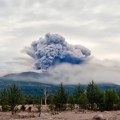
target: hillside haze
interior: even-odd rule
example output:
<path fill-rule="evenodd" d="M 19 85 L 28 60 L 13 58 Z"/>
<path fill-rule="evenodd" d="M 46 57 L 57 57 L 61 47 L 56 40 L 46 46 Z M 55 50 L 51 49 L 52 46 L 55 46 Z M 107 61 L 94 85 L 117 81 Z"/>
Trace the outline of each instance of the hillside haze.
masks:
<path fill-rule="evenodd" d="M 44 73 L 28 72 L 21 72 L 23 73 L 9 74 L 2 77 L 0 77 L 0 90 L 1 90 L 6 87 L 11 85 L 14 84 L 18 85 L 21 90 L 25 93 L 29 95 L 40 96 L 44 95 L 43 94 L 44 88 L 47 88 L 50 93 L 54 93 L 55 92 L 59 89 L 59 84 L 61 83 L 57 84 L 50 83 L 50 80 L 53 79 L 51 75 L 48 73 Z M 115 84 L 105 83 L 100 83 L 102 84 L 98 84 L 98 88 L 99 87 L 104 90 L 110 89 L 114 89 L 118 91 L 120 90 L 120 86 Z M 67 92 L 69 93 L 73 93 L 79 84 L 72 85 L 68 84 L 70 85 L 64 85 Z M 88 85 L 82 85 L 81 83 L 81 85 L 85 90 L 87 86 Z M 46 83 L 47 79 L 49 79 L 49 83 Z"/>
<path fill-rule="evenodd" d="M 42 73 L 32 72 L 24 72 L 20 73 L 8 74 L 2 77 L 3 79 L 7 80 L 11 79 L 9 80 L 16 80 L 29 81 L 37 81 L 42 82 L 46 77 L 50 77 L 50 74 L 46 73 Z M 45 82 L 45 81 L 44 80 L 44 82 Z"/>

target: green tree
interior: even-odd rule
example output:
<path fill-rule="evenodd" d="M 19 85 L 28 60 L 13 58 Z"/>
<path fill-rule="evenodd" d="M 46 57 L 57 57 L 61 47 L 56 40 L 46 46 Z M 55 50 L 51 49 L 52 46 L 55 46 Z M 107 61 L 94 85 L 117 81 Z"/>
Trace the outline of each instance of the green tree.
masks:
<path fill-rule="evenodd" d="M 84 94 L 84 90 L 80 85 L 78 86 L 77 87 L 74 94 L 75 103 L 78 104 L 79 104 L 79 99 L 82 94 Z"/>
<path fill-rule="evenodd" d="M 119 97 L 116 91 L 114 90 L 106 90 L 105 95 L 105 109 L 108 110 L 113 110 L 115 106 L 119 104 Z"/>
<path fill-rule="evenodd" d="M 13 115 L 14 113 L 14 107 L 19 104 L 21 103 L 22 99 L 22 94 L 18 87 L 14 84 L 9 88 L 8 89 L 8 105 L 10 106 L 12 113 Z"/>
<path fill-rule="evenodd" d="M 55 101 L 54 96 L 55 98 L 54 94 L 52 94 L 48 96 L 48 101 L 49 107 L 51 111 L 55 111 L 55 103 L 54 99 Z"/>
<path fill-rule="evenodd" d="M 92 109 L 94 109 L 94 105 L 97 104 L 97 109 L 102 109 L 102 107 L 104 103 L 104 93 L 98 88 L 96 84 L 92 81 L 92 82 L 89 83 L 87 89 L 87 96 L 89 104 L 91 107 L 90 109 L 94 110 Z"/>
<path fill-rule="evenodd" d="M 87 108 L 88 100 L 86 94 L 85 95 L 84 93 L 80 95 L 78 99 L 78 103 L 80 108 L 86 109 Z"/>
<path fill-rule="evenodd" d="M 69 94 L 68 101 L 69 106 L 67 107 L 70 107 L 71 110 L 73 110 L 75 105 L 75 99 L 74 95 L 70 95 Z"/>
<path fill-rule="evenodd" d="M 97 105 L 97 109 L 101 111 L 104 111 L 104 106 L 105 106 L 104 102 L 105 100 L 105 96 L 104 91 L 103 91 L 99 89 L 97 89 L 95 96 L 95 102 Z"/>
<path fill-rule="evenodd" d="M 6 105 L 8 105 L 8 93 L 7 89 L 3 89 L 3 91 L 1 91 L 0 98 L 0 104 L 2 105 L 2 109 L 3 111 L 7 111 L 7 109 Z"/>
<path fill-rule="evenodd" d="M 67 95 L 64 88 L 63 84 L 61 83 L 59 90 L 57 92 L 54 97 L 54 101 L 56 109 L 57 110 L 65 110 L 66 109 L 65 105 L 67 101 Z"/>

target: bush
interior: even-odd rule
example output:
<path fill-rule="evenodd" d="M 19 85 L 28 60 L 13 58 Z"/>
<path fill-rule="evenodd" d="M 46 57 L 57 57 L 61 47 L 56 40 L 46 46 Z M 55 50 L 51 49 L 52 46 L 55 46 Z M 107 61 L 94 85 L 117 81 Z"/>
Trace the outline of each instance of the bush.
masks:
<path fill-rule="evenodd" d="M 24 105 L 21 106 L 21 111 L 25 111 L 25 109 L 26 109 Z"/>
<path fill-rule="evenodd" d="M 5 112 L 10 111 L 11 110 L 10 106 L 6 105 L 3 105 L 2 107 L 2 111 Z"/>
<path fill-rule="evenodd" d="M 55 111 L 55 105 L 54 104 L 50 104 L 49 107 L 49 108 L 51 111 Z"/>

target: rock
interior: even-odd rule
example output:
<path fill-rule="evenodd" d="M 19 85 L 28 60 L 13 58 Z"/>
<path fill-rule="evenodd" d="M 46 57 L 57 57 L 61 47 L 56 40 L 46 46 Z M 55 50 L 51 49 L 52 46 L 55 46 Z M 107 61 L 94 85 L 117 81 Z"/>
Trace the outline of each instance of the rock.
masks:
<path fill-rule="evenodd" d="M 95 115 L 92 120 L 106 120 L 103 116 L 102 114 L 97 114 L 99 115 Z"/>
<path fill-rule="evenodd" d="M 42 105 L 41 110 L 41 112 L 49 112 L 50 111 L 48 106 L 46 105 Z"/>
<path fill-rule="evenodd" d="M 36 107 L 32 107 L 31 110 L 31 112 L 38 112 L 38 108 Z"/>

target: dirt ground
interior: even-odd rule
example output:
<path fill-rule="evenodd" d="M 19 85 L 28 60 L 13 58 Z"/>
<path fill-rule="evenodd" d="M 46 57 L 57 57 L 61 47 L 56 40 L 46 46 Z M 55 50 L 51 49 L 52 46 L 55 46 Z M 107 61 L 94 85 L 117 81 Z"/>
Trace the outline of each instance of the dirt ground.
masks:
<path fill-rule="evenodd" d="M 92 120 L 93 117 L 98 114 L 102 114 L 106 120 L 120 120 L 120 111 L 114 111 L 106 112 L 108 111 L 102 112 L 98 112 L 86 111 L 86 113 L 71 111 L 73 112 L 69 111 L 65 111 L 67 112 L 62 112 L 55 115 L 50 115 L 52 114 L 45 112 L 43 114 L 42 112 L 40 117 L 38 117 L 39 114 L 37 113 L 31 113 L 23 112 L 17 113 L 17 115 L 12 116 L 10 112 L 0 112 L 0 120 Z"/>

